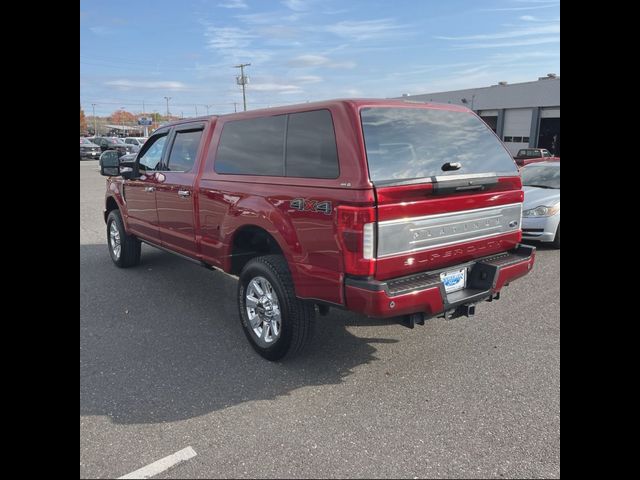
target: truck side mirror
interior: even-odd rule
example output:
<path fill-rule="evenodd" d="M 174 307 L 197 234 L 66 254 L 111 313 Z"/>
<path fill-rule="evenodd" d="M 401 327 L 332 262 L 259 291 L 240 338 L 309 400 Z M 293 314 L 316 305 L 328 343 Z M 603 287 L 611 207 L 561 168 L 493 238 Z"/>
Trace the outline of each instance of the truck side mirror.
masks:
<path fill-rule="evenodd" d="M 118 152 L 114 150 L 107 150 L 101 154 L 99 161 L 100 167 L 100 171 L 101 175 L 106 176 L 116 176 L 120 175 L 120 166 Z"/>

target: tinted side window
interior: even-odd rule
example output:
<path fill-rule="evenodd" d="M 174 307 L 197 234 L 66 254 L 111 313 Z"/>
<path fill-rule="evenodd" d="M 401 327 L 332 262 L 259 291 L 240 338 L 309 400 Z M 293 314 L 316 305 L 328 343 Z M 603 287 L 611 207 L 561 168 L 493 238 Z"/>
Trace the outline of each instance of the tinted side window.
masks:
<path fill-rule="evenodd" d="M 284 172 L 284 138 L 286 115 L 228 122 L 224 125 L 216 155 L 215 164 L 215 172 L 229 174 L 282 176 Z"/>
<path fill-rule="evenodd" d="M 336 143 L 331 114 L 328 110 L 321 110 L 294 114 L 290 114 L 287 132 L 286 165 L 286 176 L 295 177 L 320 178 L 338 178 L 339 172 Z"/>
<path fill-rule="evenodd" d="M 162 157 L 167 138 L 167 134 L 165 133 L 149 140 L 148 147 L 138 158 L 140 171 L 154 171 L 159 170 Z"/>
<path fill-rule="evenodd" d="M 192 131 L 178 131 L 172 146 L 167 169 L 169 171 L 174 171 L 189 172 L 193 167 L 195 161 L 198 148 L 202 134 L 202 130 L 196 130 Z"/>

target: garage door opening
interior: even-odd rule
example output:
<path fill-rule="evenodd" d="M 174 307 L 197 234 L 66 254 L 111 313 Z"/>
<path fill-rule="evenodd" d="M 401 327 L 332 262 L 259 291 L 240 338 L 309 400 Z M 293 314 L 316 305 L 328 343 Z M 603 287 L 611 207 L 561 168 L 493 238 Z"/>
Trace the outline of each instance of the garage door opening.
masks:
<path fill-rule="evenodd" d="M 560 118 L 542 118 L 540 121 L 539 137 L 537 147 L 540 148 L 545 148 L 555 155 L 560 157 Z"/>
<path fill-rule="evenodd" d="M 496 116 L 481 116 L 481 119 L 492 129 L 494 133 L 497 133 L 497 121 L 498 117 Z"/>

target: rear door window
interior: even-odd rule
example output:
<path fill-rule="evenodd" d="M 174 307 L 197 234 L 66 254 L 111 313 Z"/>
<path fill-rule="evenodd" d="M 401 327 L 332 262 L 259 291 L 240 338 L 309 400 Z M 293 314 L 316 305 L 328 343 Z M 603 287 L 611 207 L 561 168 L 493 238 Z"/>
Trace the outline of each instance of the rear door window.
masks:
<path fill-rule="evenodd" d="M 272 176 L 284 176 L 284 146 L 286 115 L 276 116 L 243 120 L 231 121 L 224 124 L 215 159 L 215 172 L 225 174 Z"/>
<path fill-rule="evenodd" d="M 197 130 L 177 131 L 171 150 L 169 157 L 167 170 L 171 171 L 188 172 L 192 170 L 195 161 L 203 130 L 199 129 Z"/>

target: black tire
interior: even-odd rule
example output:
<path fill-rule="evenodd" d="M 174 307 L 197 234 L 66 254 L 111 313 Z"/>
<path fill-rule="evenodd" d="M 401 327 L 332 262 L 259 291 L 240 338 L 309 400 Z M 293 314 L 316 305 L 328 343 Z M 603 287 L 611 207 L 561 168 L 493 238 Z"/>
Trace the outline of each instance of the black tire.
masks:
<path fill-rule="evenodd" d="M 276 361 L 286 356 L 290 358 L 299 353 L 309 344 L 312 339 L 315 321 L 315 309 L 313 304 L 299 299 L 295 296 L 293 283 L 287 263 L 284 257 L 280 255 L 269 255 L 252 259 L 245 266 L 240 275 L 238 285 L 238 303 L 241 322 L 244 332 L 252 346 L 261 356 L 270 361 Z M 277 296 L 277 301 L 279 305 L 281 323 L 279 336 L 272 345 L 266 346 L 260 344 L 260 340 L 251 326 L 247 309 L 246 293 L 249 283 L 257 277 L 261 277 L 269 282 Z"/>
<path fill-rule="evenodd" d="M 560 249 L 560 224 L 558 224 L 558 226 L 554 239 L 552 243 L 553 247 L 557 249 Z"/>
<path fill-rule="evenodd" d="M 115 265 L 121 268 L 128 268 L 139 264 L 141 255 L 141 242 L 135 236 L 129 235 L 125 231 L 122 219 L 119 210 L 115 209 L 110 212 L 107 218 L 107 245 L 111 258 Z M 119 256 L 115 253 L 110 233 L 111 225 L 114 224 L 119 233 L 120 249 Z"/>

